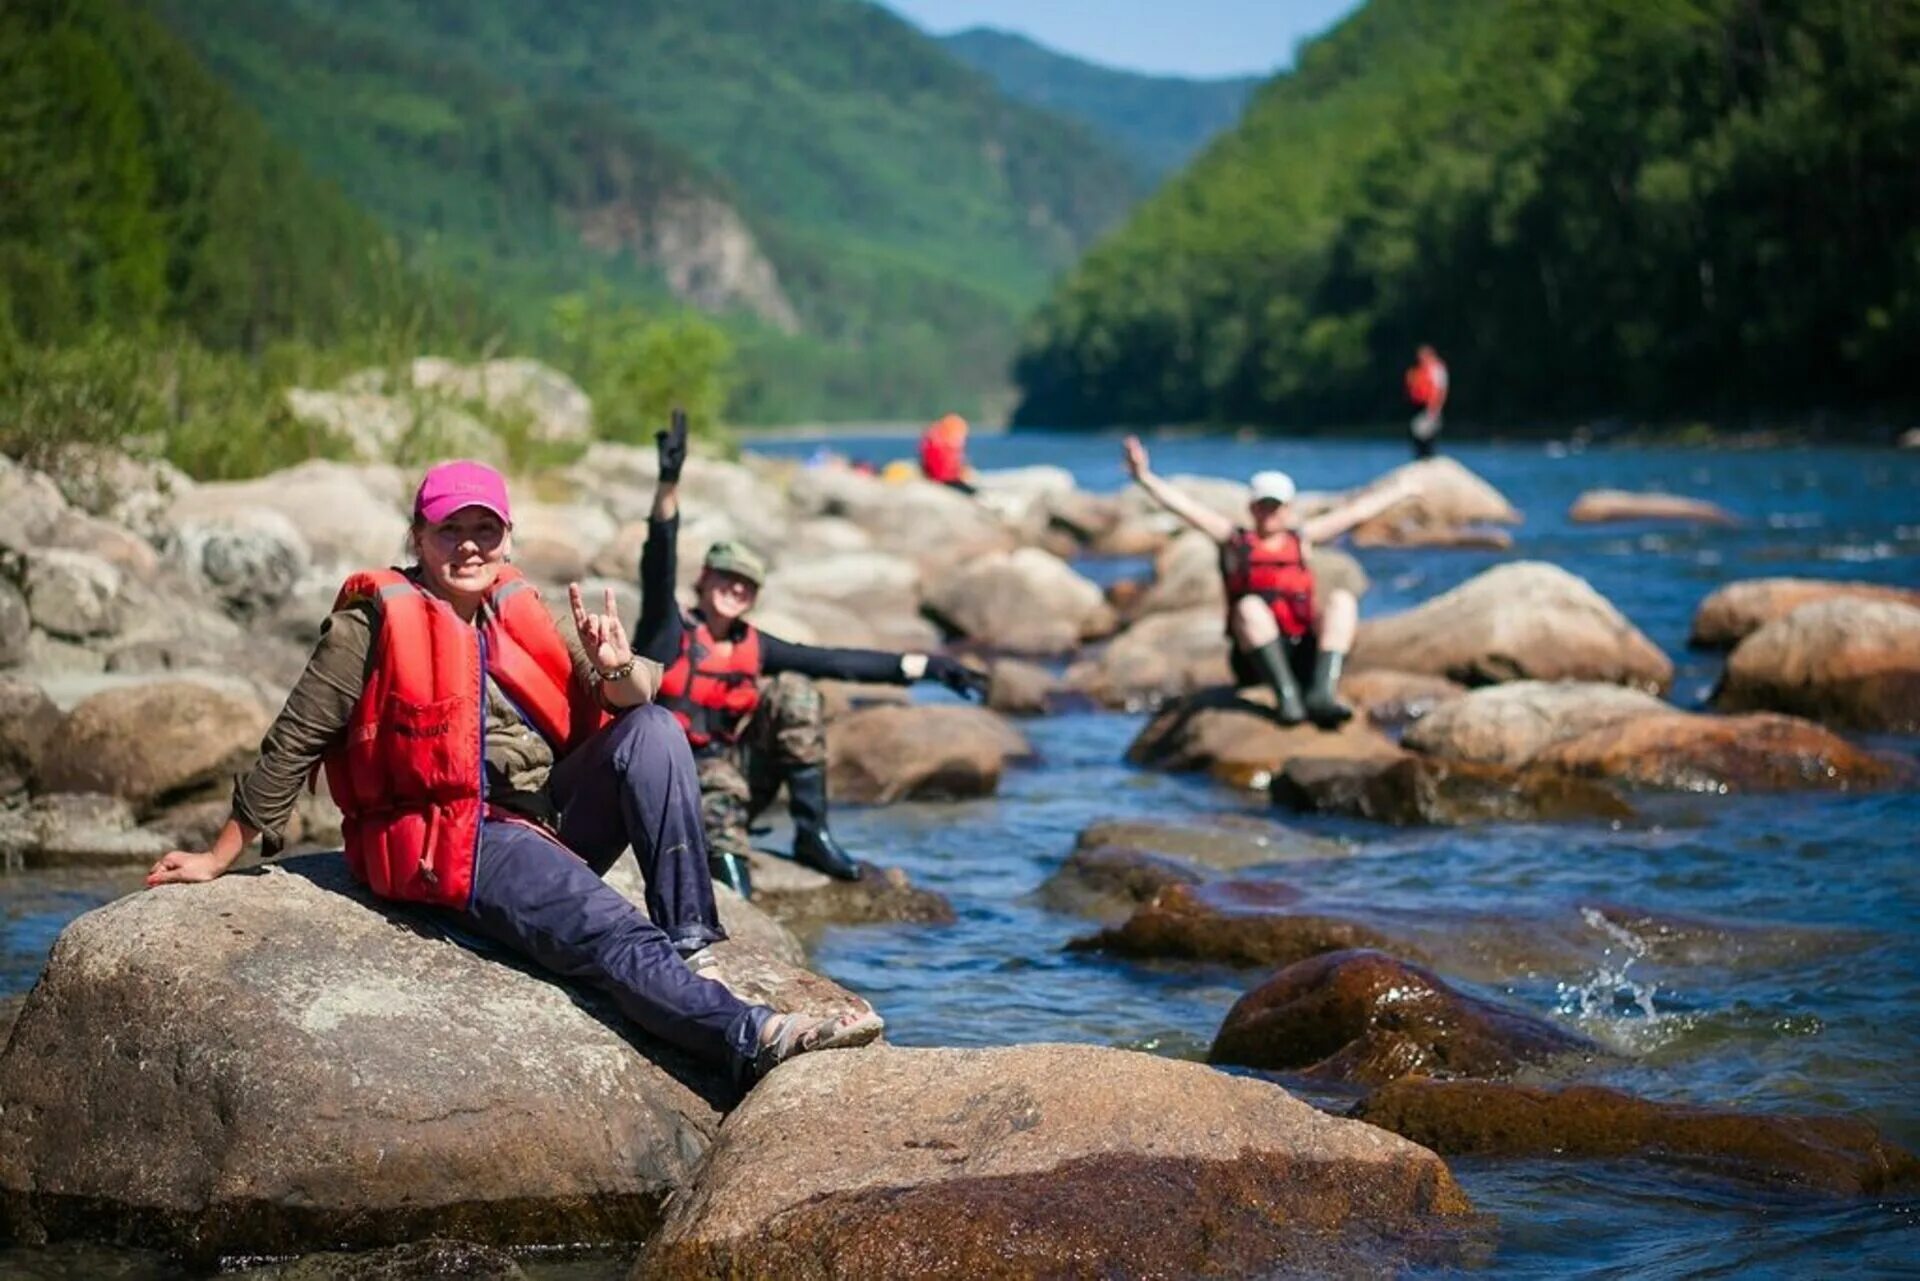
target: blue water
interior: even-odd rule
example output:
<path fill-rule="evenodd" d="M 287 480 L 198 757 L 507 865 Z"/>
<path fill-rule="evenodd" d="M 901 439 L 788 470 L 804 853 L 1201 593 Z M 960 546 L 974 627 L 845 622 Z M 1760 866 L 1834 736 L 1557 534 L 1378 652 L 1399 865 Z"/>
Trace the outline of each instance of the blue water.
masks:
<path fill-rule="evenodd" d="M 1464 831 L 1407 832 L 1327 821 L 1296 825 L 1343 841 L 1344 854 L 1253 873 L 1419 923 L 1440 970 L 1466 987 L 1578 1025 L 1619 1054 L 1591 1076 L 1657 1098 L 1868 1117 L 1908 1148 L 1920 1148 L 1920 958 L 1914 921 L 1920 918 L 1920 791 L 1855 796 L 1687 797 L 1655 802 L 1629 825 L 1492 826 Z M 1035 907 L 1030 897 L 1093 820 L 1267 813 L 1254 797 L 1201 780 L 1137 772 L 1120 760 L 1142 717 L 1090 712 L 1023 723 L 1039 762 L 1011 773 L 991 801 L 842 811 L 836 825 L 855 852 L 896 865 L 954 900 L 955 925 L 833 930 L 818 942 L 816 966 L 874 1000 L 903 1045 L 986 1045 L 1037 1040 L 1088 1041 L 1189 1057 L 1202 1053 L 1231 1003 L 1262 975 L 1209 966 L 1135 964 L 1061 950 L 1090 923 Z M 1374 585 L 1362 608 L 1371 615 L 1408 607 L 1506 558 L 1546 558 L 1586 578 L 1677 660 L 1676 702 L 1695 705 L 1712 685 L 1720 660 L 1683 647 L 1695 605 L 1728 579 L 1792 574 L 1920 585 L 1920 455 L 1856 450 L 1560 452 L 1529 446 L 1463 446 L 1454 452 L 1526 512 L 1512 552 L 1362 551 Z M 1920 1259 L 1920 1202 L 1788 1196 L 1643 1163 L 1455 1161 L 1462 1185 L 1498 1226 L 1488 1269 L 1504 1275 L 1898 1274 Z M 1404 460 L 1398 445 L 1180 438 L 1153 444 L 1156 470 L 1237 476 L 1279 465 L 1312 490 L 1353 486 Z M 62 921 L 130 884 L 0 878 L 0 998 L 25 989 Z M 1706 495 L 1746 519 L 1739 529 L 1571 525 L 1564 514 L 1580 491 L 1601 486 Z M 1058 463 L 1096 491 L 1124 484 L 1116 435 L 977 438 L 976 466 Z M 1726 923 L 1679 961 L 1591 923 L 1596 903 Z M 0 1274 L 86 1275 L 104 1256 L 0 1255 Z M 880 460 L 909 454 L 910 440 L 835 438 L 832 448 Z M 151 1275 L 156 1261 L 111 1255 L 127 1275 Z M 780 441 L 763 450 L 801 457 L 817 442 Z M 1086 565 L 1103 579 L 1140 566 Z M 1879 746 L 1914 753 L 1920 742 L 1882 739 Z"/>

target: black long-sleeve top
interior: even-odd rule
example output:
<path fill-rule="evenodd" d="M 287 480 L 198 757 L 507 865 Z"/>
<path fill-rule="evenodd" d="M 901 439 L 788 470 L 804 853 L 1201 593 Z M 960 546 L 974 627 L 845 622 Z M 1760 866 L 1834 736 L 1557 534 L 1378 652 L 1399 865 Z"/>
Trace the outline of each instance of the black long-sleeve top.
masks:
<path fill-rule="evenodd" d="M 651 520 L 640 563 L 641 611 L 636 628 L 635 653 L 670 667 L 679 657 L 685 625 L 676 597 L 678 516 Z M 902 654 L 860 649 L 808 646 L 783 640 L 762 630 L 760 635 L 763 672 L 772 675 L 790 671 L 811 677 L 877 683 L 911 684 L 901 668 Z"/>

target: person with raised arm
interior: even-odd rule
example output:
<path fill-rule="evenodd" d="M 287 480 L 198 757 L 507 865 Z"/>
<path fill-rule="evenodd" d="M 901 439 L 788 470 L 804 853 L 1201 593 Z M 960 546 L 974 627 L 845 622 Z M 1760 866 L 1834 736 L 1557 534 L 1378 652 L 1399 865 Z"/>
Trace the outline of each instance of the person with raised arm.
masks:
<path fill-rule="evenodd" d="M 571 635 L 556 625 L 530 584 L 508 564 L 513 527 L 505 480 L 485 464 L 461 460 L 430 468 L 417 491 L 408 538 L 413 565 L 357 572 L 344 582 L 308 664 L 264 738 L 257 762 L 235 785 L 231 815 L 209 850 L 168 852 L 149 872 L 148 888 L 207 882 L 223 874 L 257 836 L 276 854 L 301 788 L 320 766 L 341 813 L 346 862 L 354 877 L 380 898 L 423 907 L 564 977 L 593 984 L 644 1030 L 750 1082 L 793 1054 L 870 1042 L 883 1026 L 876 1013 L 817 1019 L 744 1002 L 711 977 L 709 945 L 724 939 L 707 868 L 694 763 L 679 725 L 655 700 L 661 669 L 633 652 L 609 590 L 601 610 L 589 610 L 577 585 L 570 587 Z M 630 844 L 647 884 L 645 913 L 601 878 Z"/>
<path fill-rule="evenodd" d="M 1285 725 L 1309 720 L 1325 730 L 1339 727 L 1353 712 L 1338 696 L 1339 677 L 1357 629 L 1358 607 L 1354 595 L 1343 588 L 1320 592 L 1308 560 L 1313 543 L 1329 541 L 1390 508 L 1413 492 L 1404 477 L 1319 515 L 1303 519 L 1294 507 L 1296 488 L 1290 475 L 1274 469 L 1251 476 L 1250 525 L 1243 526 L 1181 492 L 1151 471 L 1148 453 L 1137 437 L 1127 436 L 1123 448 L 1128 473 L 1155 502 L 1216 543 L 1227 597 L 1227 632 L 1233 678 L 1237 687 L 1268 685 L 1275 693 L 1277 718 Z"/>

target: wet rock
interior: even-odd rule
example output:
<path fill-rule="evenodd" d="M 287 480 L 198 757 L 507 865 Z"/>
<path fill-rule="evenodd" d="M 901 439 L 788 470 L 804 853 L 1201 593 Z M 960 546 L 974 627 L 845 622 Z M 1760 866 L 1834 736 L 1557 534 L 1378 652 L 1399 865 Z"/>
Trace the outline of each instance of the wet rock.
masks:
<path fill-rule="evenodd" d="M 1332 732 L 1311 725 L 1283 726 L 1273 719 L 1271 691 L 1214 688 L 1167 705 L 1136 737 L 1125 757 L 1130 764 L 1174 772 L 1203 771 L 1234 786 L 1261 788 L 1292 760 L 1382 761 L 1398 757 L 1398 748 L 1359 716 Z"/>
<path fill-rule="evenodd" d="M 304 537 L 283 512 L 254 508 L 182 523 L 173 541 L 173 558 L 190 577 L 205 587 L 234 617 L 250 620 L 268 617 L 281 605 L 310 570 L 312 555 Z"/>
<path fill-rule="evenodd" d="M 1920 591 L 1881 584 L 1797 578 L 1770 578 L 1733 582 L 1716 590 L 1701 603 L 1694 617 L 1689 644 L 1712 648 L 1730 648 L 1757 629 L 1808 604 L 1834 599 L 1877 600 L 1920 606 Z"/>
<path fill-rule="evenodd" d="M 1070 652 L 1083 641 L 1112 631 L 1116 619 L 1099 588 L 1055 556 L 1037 548 L 1027 547 L 976 559 L 931 581 L 926 594 L 926 608 L 938 619 L 962 635 L 998 649 L 1025 654 L 1052 655 Z"/>
<path fill-rule="evenodd" d="M 829 726 L 829 791 L 836 801 L 866 804 L 886 804 L 905 799 L 962 799 L 993 794 L 1008 760 L 1030 756 L 1033 751 L 1023 736 L 999 715 L 979 707 L 912 705 L 876 707 L 853 712 Z"/>
<path fill-rule="evenodd" d="M 593 993 L 476 953 L 439 935 L 429 914 L 375 905 L 350 881 L 338 856 L 311 856 L 204 884 L 139 893 L 80 917 L 64 930 L 0 1060 L 0 1212 L 16 1239 L 136 1237 L 198 1257 L 383 1246 L 438 1232 L 487 1244 L 571 1244 L 646 1238 L 670 1195 L 685 1190 L 733 1092 L 723 1080 L 637 1031 Z M 724 979 L 749 987 L 783 972 L 787 991 L 845 990 L 761 955 L 725 959 Z"/>
<path fill-rule="evenodd" d="M 1872 1195 L 1909 1190 L 1920 1182 L 1920 1162 L 1884 1138 L 1873 1126 L 1856 1118 L 1759 1114 L 1650 1101 L 1597 1086 L 1574 1086 L 1556 1091 L 1510 1084 L 1467 1082 L 1399 1081 L 1375 1091 L 1358 1106 L 1356 1118 L 1403 1135 L 1444 1154 L 1502 1157 L 1631 1158 L 1670 1161 L 1745 1180 L 1802 1187 L 1844 1195 Z"/>
<path fill-rule="evenodd" d="M 371 1251 L 355 1253 L 327 1252 L 231 1274 L 238 1281 L 471 1281 L 524 1281 L 527 1275 L 510 1254 L 498 1249 L 463 1241 L 432 1239 Z"/>
<path fill-rule="evenodd" d="M 1238 966 L 1286 966 L 1310 956 L 1356 948 L 1397 947 L 1397 942 L 1371 924 L 1352 917 L 1296 910 L 1300 892 L 1274 882 L 1235 880 L 1191 885 L 1168 883 L 1121 924 L 1069 942 L 1068 951 L 1104 953 L 1140 959 L 1190 960 Z"/>
<path fill-rule="evenodd" d="M 40 762 L 61 723 L 62 714 L 40 686 L 26 680 L 0 674 L 0 804 L 34 786 Z"/>
<path fill-rule="evenodd" d="M 1553 744 L 1628 720 L 1671 713 L 1672 706 L 1644 692 L 1612 684 L 1590 681 L 1518 681 L 1474 690 L 1440 708 L 1409 729 L 1401 740 L 1408 748 L 1441 758 L 1518 767 L 1528 764 Z"/>
<path fill-rule="evenodd" d="M 1497 1078 L 1562 1056 L 1598 1054 L 1600 1048 L 1586 1038 L 1539 1017 L 1461 993 L 1424 968 L 1375 950 L 1350 950 L 1318 956 L 1291 965 L 1235 1002 L 1209 1051 L 1208 1062 L 1293 1071 L 1319 1079 L 1376 1084 L 1411 1076 Z"/>
<path fill-rule="evenodd" d="M 754 894 L 752 903 L 775 920 L 802 935 L 812 935 L 827 926 L 901 923 L 950 925 L 956 918 L 950 901 L 943 895 L 914 885 L 903 870 L 861 862 L 861 879 L 851 882 L 834 879 L 785 858 L 757 852 L 750 859 Z"/>
<path fill-rule="evenodd" d="M 103 690 L 79 703 L 66 718 L 62 731 L 41 762 L 42 785 L 50 791 L 109 793 L 127 799 L 138 807 L 225 779 L 242 768 L 255 753 L 271 719 L 261 705 L 230 690 L 190 681 L 159 680 Z"/>
<path fill-rule="evenodd" d="M 1708 792 L 1767 792 L 1793 790 L 1846 790 L 1883 785 L 1894 777 L 1894 768 L 1811 721 L 1780 715 L 1709 716 L 1671 711 L 1622 721 L 1552 745 L 1536 758 L 1541 767 L 1645 787 Z"/>
<path fill-rule="evenodd" d="M 1070 667 L 1067 680 L 1072 687 L 1105 706 L 1119 708 L 1149 705 L 1229 682 L 1228 646 L 1219 609 L 1204 608 L 1149 614 L 1125 629 L 1093 658 Z"/>
<path fill-rule="evenodd" d="M 1380 1131 L 1326 1116 L 1266 1083 L 1139 1053 L 1083 1046 L 1043 1045 L 979 1050 L 873 1049 L 796 1058 L 769 1077 L 723 1127 L 694 1195 L 678 1204 L 633 1275 L 653 1281 L 701 1277 L 1118 1276 L 1150 1269 L 1171 1276 L 1389 1269 L 1411 1249 L 1430 1261 L 1444 1256 L 1445 1228 L 1470 1207 L 1442 1164 L 1430 1154 Z M 820 1159 L 825 1134 L 833 1159 Z"/>
<path fill-rule="evenodd" d="M 1139 821 L 1097 822 L 1082 831 L 1070 856 L 1036 892 L 1035 901 L 1053 910 L 1119 921 L 1172 885 L 1200 886 L 1216 873 L 1282 862 L 1298 862 L 1343 857 L 1352 852 L 1349 846 L 1248 816 L 1225 815 L 1210 822 L 1183 826 Z M 1264 889 L 1254 896 L 1264 903 L 1273 896 Z"/>
<path fill-rule="evenodd" d="M 1722 711 L 1768 710 L 1791 713 L 1845 728 L 1902 733 L 1920 732 L 1920 606 L 1892 602 L 1839 599 L 1807 604 L 1751 633 L 1732 651 L 1713 703 Z"/>
<path fill-rule="evenodd" d="M 137 827 L 131 808 L 119 798 L 104 795 L 56 793 L 37 797 L 21 811 L 0 811 L 0 852 L 6 862 L 31 867 L 67 866 L 88 864 L 149 863 L 177 846 L 164 835 Z"/>
<path fill-rule="evenodd" d="M 1575 523 L 1598 523 L 1628 521 L 1660 521 L 1731 526 L 1741 523 L 1739 518 L 1718 504 L 1706 500 L 1656 492 L 1635 492 L 1601 489 L 1582 493 L 1569 510 L 1569 519 Z"/>
<path fill-rule="evenodd" d="M 1006 658 L 994 660 L 989 672 L 990 684 L 987 705 L 991 710 L 1010 716 L 1041 716 L 1051 711 L 1054 699 L 1063 692 L 1062 682 L 1048 669 L 1037 664 Z"/>
<path fill-rule="evenodd" d="M 114 633 L 121 625 L 120 597 L 124 578 L 118 569 L 95 555 L 66 549 L 46 548 L 27 555 L 23 585 L 33 624 L 59 639 L 78 640 Z"/>
<path fill-rule="evenodd" d="M 0 576 L 0 668 L 23 664 L 27 658 L 32 621 L 26 598 L 12 581 Z"/>
<path fill-rule="evenodd" d="M 1443 677 L 1384 669 L 1372 669 L 1345 674 L 1340 683 L 1341 696 L 1354 708 L 1380 726 L 1393 726 L 1421 720 L 1438 708 L 1459 698 L 1467 692 L 1464 686 Z"/>
<path fill-rule="evenodd" d="M 369 467 L 315 460 L 255 480 L 204 483 L 175 498 L 166 518 L 175 525 L 264 508 L 281 512 L 293 523 L 307 543 L 317 563 L 331 570 L 356 570 L 395 564 L 403 554 L 406 525 L 406 505 L 411 499 L 411 483 L 395 468 Z"/>
<path fill-rule="evenodd" d="M 1362 623 L 1351 661 L 1355 668 L 1379 667 L 1441 675 L 1470 686 L 1524 679 L 1604 681 L 1660 693 L 1671 684 L 1672 662 L 1585 581 L 1552 564 L 1524 561 L 1499 565 L 1403 614 Z"/>
<path fill-rule="evenodd" d="M 1556 771 L 1441 760 L 1413 754 L 1358 760 L 1305 759 L 1288 762 L 1270 781 L 1274 803 L 1296 812 L 1334 815 L 1404 826 L 1456 826 L 1490 822 L 1617 820 L 1632 817 L 1632 807 L 1603 785 Z"/>
<path fill-rule="evenodd" d="M 1069 855 L 1065 862 L 1035 892 L 1034 901 L 1053 911 L 1117 921 L 1173 885 L 1196 886 L 1207 880 L 1207 873 L 1182 860 L 1126 846 L 1080 844 Z"/>

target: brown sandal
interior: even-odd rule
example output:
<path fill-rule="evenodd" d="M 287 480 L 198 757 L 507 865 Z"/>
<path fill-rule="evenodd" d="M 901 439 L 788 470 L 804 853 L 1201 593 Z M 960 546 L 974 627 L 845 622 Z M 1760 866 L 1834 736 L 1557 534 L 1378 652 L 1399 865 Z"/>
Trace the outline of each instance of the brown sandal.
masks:
<path fill-rule="evenodd" d="M 771 1025 L 772 1034 L 764 1040 L 752 1063 L 751 1078 L 758 1081 L 779 1064 L 798 1055 L 817 1051 L 858 1047 L 874 1042 L 884 1029 L 884 1019 L 871 1009 L 864 1012 L 817 1018 L 793 1013 L 775 1015 Z"/>

